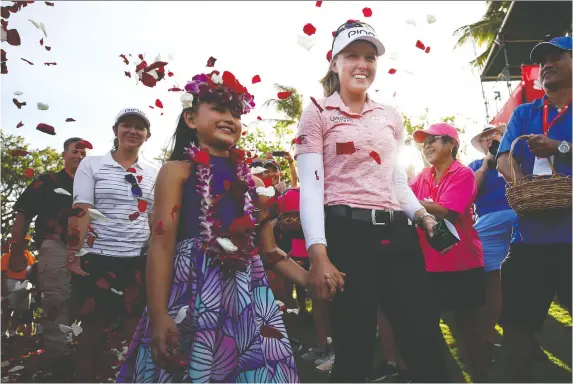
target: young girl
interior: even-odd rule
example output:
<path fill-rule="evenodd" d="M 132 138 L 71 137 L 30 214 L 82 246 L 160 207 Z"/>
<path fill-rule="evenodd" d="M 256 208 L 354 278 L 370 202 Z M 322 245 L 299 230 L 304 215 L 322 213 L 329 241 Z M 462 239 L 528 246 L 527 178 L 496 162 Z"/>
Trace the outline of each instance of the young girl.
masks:
<path fill-rule="evenodd" d="M 276 246 L 272 231 L 272 222 L 267 213 L 267 190 L 261 180 L 251 175 L 242 151 L 232 148 L 241 136 L 241 116 L 254 106 L 253 98 L 231 73 L 215 71 L 208 75 L 197 75 L 188 83 L 182 96 L 183 108 L 174 137 L 174 147 L 170 160 L 160 170 L 155 189 L 155 205 L 147 265 L 148 306 L 141 319 L 118 378 L 119 382 L 298 382 L 298 375 L 280 312 L 267 282 L 263 263 L 299 284 L 307 287 L 307 273 Z M 258 231 L 261 258 L 254 242 L 255 231 Z M 330 290 L 337 287 L 326 277 Z M 258 229 L 257 224 L 255 204 L 259 208 Z"/>

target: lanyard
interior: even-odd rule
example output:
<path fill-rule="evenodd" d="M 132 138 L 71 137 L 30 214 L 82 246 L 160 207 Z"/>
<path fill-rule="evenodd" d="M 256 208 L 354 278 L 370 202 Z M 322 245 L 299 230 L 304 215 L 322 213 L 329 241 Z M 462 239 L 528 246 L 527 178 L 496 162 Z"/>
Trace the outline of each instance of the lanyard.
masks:
<path fill-rule="evenodd" d="M 556 120 L 557 120 L 568 110 L 570 102 L 564 107 L 552 121 L 548 123 L 548 108 L 549 102 L 547 98 L 546 98 L 544 102 L 543 111 L 543 119 L 542 124 L 543 134 L 547 136 L 549 131 Z"/>

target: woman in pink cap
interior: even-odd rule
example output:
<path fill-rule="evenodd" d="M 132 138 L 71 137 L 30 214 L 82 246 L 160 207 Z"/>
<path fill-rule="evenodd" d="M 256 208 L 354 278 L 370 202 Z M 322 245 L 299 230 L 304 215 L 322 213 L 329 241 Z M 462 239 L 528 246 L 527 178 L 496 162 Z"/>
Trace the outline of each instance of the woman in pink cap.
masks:
<path fill-rule="evenodd" d="M 332 55 L 327 73 L 322 81 L 325 98 L 312 103 L 303 110 L 295 143 L 301 183 L 300 211 L 303 230 L 311 265 L 309 274 L 310 284 L 321 297 L 327 297 L 325 274 L 336 281 L 338 290 L 333 299 L 331 317 L 335 358 L 330 382 L 364 382 L 370 374 L 374 352 L 377 307 L 379 302 L 392 325 L 401 354 L 411 371 L 413 381 L 449 382 L 442 351 L 443 344 L 438 324 L 439 317 L 427 289 L 429 284 L 414 223 L 431 232 L 436 221 L 419 202 L 408 186 L 406 171 L 396 163 L 406 135 L 401 115 L 392 107 L 374 102 L 367 93 L 376 76 L 378 58 L 384 54 L 384 47 L 371 26 L 363 22 L 347 21 L 336 30 L 332 46 Z M 346 273 L 346 278 L 342 280 L 341 273 Z"/>
<path fill-rule="evenodd" d="M 473 225 L 472 207 L 477 195 L 477 187 L 472 169 L 461 164 L 456 158 L 460 143 L 456 128 L 446 123 L 437 123 L 424 130 L 415 131 L 413 137 L 416 142 L 423 144 L 423 155 L 431 166 L 426 168 L 410 182 L 410 186 L 426 210 L 439 219 L 445 219 L 453 224 L 460 239 L 458 243 L 442 252 L 435 250 L 429 243 L 425 233 L 418 229 L 420 240 L 426 263 L 426 268 L 431 277 L 433 292 L 439 302 L 440 310 L 453 310 L 456 323 L 467 351 L 473 381 L 482 382 L 487 380 L 486 340 L 484 328 L 480 323 L 480 310 L 485 301 L 485 281 L 483 251 L 481 241 Z"/>

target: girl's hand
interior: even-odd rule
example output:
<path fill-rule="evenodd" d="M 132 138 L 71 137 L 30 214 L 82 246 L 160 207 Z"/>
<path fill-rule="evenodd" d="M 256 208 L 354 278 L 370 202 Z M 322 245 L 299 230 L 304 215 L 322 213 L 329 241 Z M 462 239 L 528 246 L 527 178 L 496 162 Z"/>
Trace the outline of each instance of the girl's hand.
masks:
<path fill-rule="evenodd" d="M 157 316 L 150 320 L 151 330 L 151 347 L 152 357 L 155 363 L 164 370 L 174 370 L 174 358 L 176 358 L 178 354 L 177 353 L 179 341 L 179 332 L 175 322 L 166 311 L 165 313 Z"/>
<path fill-rule="evenodd" d="M 76 254 L 77 250 L 72 249 L 68 249 L 68 262 L 67 266 L 70 271 L 71 272 L 77 275 L 82 276 L 89 276 L 89 274 L 82 269 L 81 266 L 80 259 Z"/>
<path fill-rule="evenodd" d="M 424 216 L 422 223 L 423 227 L 426 231 L 431 239 L 432 236 L 433 238 L 434 232 L 434 227 L 437 223 L 435 219 L 434 218 L 430 216 L 426 216 L 425 218 Z"/>

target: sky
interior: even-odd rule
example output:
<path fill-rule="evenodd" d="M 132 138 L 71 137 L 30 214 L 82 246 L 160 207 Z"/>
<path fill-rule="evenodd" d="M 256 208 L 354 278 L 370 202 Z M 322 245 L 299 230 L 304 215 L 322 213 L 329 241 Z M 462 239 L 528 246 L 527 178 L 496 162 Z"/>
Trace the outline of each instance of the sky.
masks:
<path fill-rule="evenodd" d="M 261 107 L 265 100 L 276 97 L 275 83 L 296 87 L 303 95 L 305 107 L 310 103 L 310 96 L 323 97 L 319 80 L 328 70 L 326 55 L 332 41 L 331 32 L 348 19 L 364 20 L 374 27 L 386 48 L 386 54 L 379 59 L 377 77 L 369 92 L 373 100 L 393 105 L 411 117 L 418 117 L 428 108 L 431 122 L 442 116 L 456 115 L 468 134 L 461 139 L 468 142 L 469 161 L 480 155 L 469 146 L 469 139 L 483 129 L 486 119 L 478 72 L 468 65 L 475 55 L 471 44 L 454 51 L 456 39 L 452 34 L 458 27 L 479 20 L 486 9 L 486 2 L 421 2 L 323 1 L 321 7 L 315 7 L 315 1 L 283 2 L 274 1 L 240 2 L 184 2 L 152 1 L 110 2 L 56 1 L 54 7 L 47 7 L 43 1 L 37 1 L 9 17 L 9 28 L 17 28 L 23 44 L 16 47 L 1 43 L 7 54 L 9 74 L 1 76 L 1 126 L 5 133 L 22 135 L 35 148 L 51 147 L 60 149 L 65 139 L 74 136 L 85 138 L 94 145 L 92 155 L 102 155 L 112 147 L 114 118 L 122 108 L 135 107 L 145 110 L 151 121 L 151 137 L 142 149 L 144 158 L 153 159 L 172 136 L 181 107 L 178 93 L 166 91 L 176 84 L 182 87 L 197 73 L 209 73 L 213 68 L 205 68 L 209 56 L 217 58 L 214 69 L 231 71 L 254 94 L 257 107 L 242 119 L 245 125 L 271 129 L 255 119 L 279 117 L 271 109 Z M 174 75 L 151 88 L 126 77 L 124 71 L 134 71 L 133 59 L 127 66 L 118 55 L 131 54 L 134 60 L 140 52 L 150 64 L 159 54 Z M 316 27 L 312 48 L 307 51 L 296 42 L 307 22 Z M 56 136 L 50 136 L 34 129 L 39 122 L 55 126 Z M 24 93 L 16 99 L 28 102 L 20 111 L 12 102 L 16 90 Z M 45 23 L 47 34 L 46 38 L 28 19 Z M 428 54 L 414 47 L 418 39 L 431 48 Z M 366 19 L 362 14 L 363 7 L 372 8 L 372 16 Z M 151 109 L 157 98 L 163 102 L 164 109 Z M 41 112 L 36 106 L 38 102 L 49 104 L 49 109 Z M 38 43 L 43 36 L 45 45 L 53 47 L 49 52 Z M 250 84 L 254 74 L 261 77 L 261 83 Z M 428 13 L 437 20 L 430 25 L 427 21 Z M 43 62 L 57 62 L 56 66 L 44 66 Z M 19 58 L 25 58 L 35 63 L 31 66 Z M 387 74 L 390 67 L 397 70 L 394 75 Z M 25 126 L 15 128 L 21 120 Z M 77 122 L 64 122 L 71 117 Z"/>

